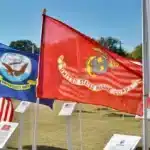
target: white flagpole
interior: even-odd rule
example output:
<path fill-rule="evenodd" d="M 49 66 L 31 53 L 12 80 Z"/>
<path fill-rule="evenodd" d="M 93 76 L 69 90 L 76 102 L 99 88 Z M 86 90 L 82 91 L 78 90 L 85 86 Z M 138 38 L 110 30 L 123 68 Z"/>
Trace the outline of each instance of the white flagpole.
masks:
<path fill-rule="evenodd" d="M 78 104 L 79 106 L 79 116 L 80 130 L 80 149 L 83 150 L 82 139 L 82 128 L 81 115 L 81 109 L 80 104 Z M 76 52 L 77 58 L 77 62 L 78 70 L 80 73 L 80 48 L 78 42 L 78 40 L 76 40 L 76 48 L 77 54 Z"/>
<path fill-rule="evenodd" d="M 35 113 L 34 118 L 33 131 L 33 137 L 32 150 L 37 150 L 37 123 L 39 108 L 39 98 L 37 98 L 36 103 L 34 109 L 34 115 Z"/>
<path fill-rule="evenodd" d="M 124 112 L 122 115 L 122 120 L 124 120 Z"/>
<path fill-rule="evenodd" d="M 79 108 L 79 123 L 80 127 L 79 125 L 80 138 L 80 150 L 83 150 L 83 145 L 82 132 L 82 120 L 81 116 L 82 110 L 82 104 L 78 104 Z"/>
<path fill-rule="evenodd" d="M 148 55 L 149 57 L 148 42 L 148 19 L 147 21 L 148 17 L 147 8 L 148 1 L 146 0 L 142 0 L 142 7 L 143 5 L 142 14 L 142 27 L 143 25 L 142 30 L 142 59 L 143 57 L 142 61 L 143 67 L 142 66 L 143 70 L 143 150 L 148 150 L 148 128 L 147 111 L 147 99 L 149 95 L 149 60 Z"/>
<path fill-rule="evenodd" d="M 23 130 L 24 132 L 23 127 L 24 119 L 24 115 L 25 114 L 21 113 L 19 115 L 20 119 L 19 117 L 20 121 L 19 119 L 19 133 L 18 146 L 18 150 L 23 150 L 22 147 L 22 140 L 24 136 L 23 135 Z"/>
<path fill-rule="evenodd" d="M 20 118 L 19 123 L 20 121 L 19 126 L 19 137 L 18 146 L 18 150 L 24 150 L 22 149 L 22 145 L 23 131 L 24 117 L 24 113 L 20 113 Z M 34 47 L 32 44 L 32 52 L 34 55 Z"/>
<path fill-rule="evenodd" d="M 67 127 L 66 125 L 67 135 L 67 144 L 68 150 L 72 150 L 72 139 L 71 134 L 72 130 L 71 125 L 71 116 L 66 116 L 66 120 L 67 124 L 66 123 Z"/>
<path fill-rule="evenodd" d="M 37 98 L 36 103 L 34 106 L 34 117 L 33 121 L 34 119 L 33 126 L 33 130 L 32 128 L 33 132 L 33 139 L 32 146 L 32 150 L 36 150 L 37 148 L 37 121 L 39 109 L 39 98 Z M 32 49 L 32 50 L 33 55 L 35 51 L 34 46 L 33 44 Z"/>
<path fill-rule="evenodd" d="M 33 127 L 33 139 L 32 150 L 37 150 L 37 121 L 39 109 L 39 98 L 37 98 L 35 108 L 34 124 Z M 43 17 L 42 30 L 41 43 L 41 48 L 42 46 L 42 41 L 43 37 L 42 36 L 43 36 L 44 26 L 44 22 L 45 18 L 44 20 L 45 17 Z M 46 9 L 43 9 L 43 15 L 46 15 Z M 38 67 L 38 71 L 39 73 L 39 69 Z"/>
<path fill-rule="evenodd" d="M 24 113 L 20 113 L 19 127 L 19 135 L 18 146 L 18 150 L 24 150 L 22 148 L 22 144 L 23 132 L 24 128 L 23 130 L 24 118 Z M 32 45 L 32 54 L 34 54 L 34 45 Z"/>

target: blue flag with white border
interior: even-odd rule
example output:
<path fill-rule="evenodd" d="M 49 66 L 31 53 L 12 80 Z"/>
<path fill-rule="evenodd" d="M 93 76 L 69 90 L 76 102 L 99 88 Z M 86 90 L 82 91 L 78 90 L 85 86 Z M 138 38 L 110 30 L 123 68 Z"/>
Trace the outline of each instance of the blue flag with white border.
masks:
<path fill-rule="evenodd" d="M 35 103 L 36 101 L 36 83 L 38 68 L 38 64 L 39 54 L 35 54 L 29 53 L 11 48 L 5 45 L 0 43 L 0 97 L 8 97 L 16 99 L 22 101 L 27 101 Z M 50 106 L 52 108 L 54 100 L 46 99 L 40 99 L 40 104 L 42 104 Z"/>

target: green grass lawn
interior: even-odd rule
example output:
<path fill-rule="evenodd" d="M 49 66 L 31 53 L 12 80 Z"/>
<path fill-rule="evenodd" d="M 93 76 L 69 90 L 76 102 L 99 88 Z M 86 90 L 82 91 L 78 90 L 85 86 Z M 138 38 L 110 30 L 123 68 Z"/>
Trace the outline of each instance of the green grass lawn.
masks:
<path fill-rule="evenodd" d="M 102 150 L 111 137 L 115 133 L 123 134 L 140 135 L 141 137 L 141 121 L 136 119 L 132 116 L 126 114 L 123 120 L 123 115 L 118 112 L 113 110 L 90 105 L 82 105 L 82 112 L 81 116 L 82 120 L 83 142 L 83 150 Z M 62 103 L 63 102 L 55 102 L 54 109 L 52 112 L 48 107 L 40 105 L 38 121 L 38 149 L 57 150 L 63 150 L 67 149 L 66 138 L 66 118 L 58 116 Z M 24 130 L 23 143 L 24 149 L 31 150 L 32 140 L 32 135 L 33 115 L 34 105 L 32 105 L 27 111 L 24 115 Z M 80 150 L 80 145 L 79 118 L 78 107 L 72 117 L 72 138 L 73 150 Z M 18 128 L 11 138 L 7 145 L 10 149 L 15 150 L 18 146 L 18 133 L 19 135 Z M 19 114 L 15 112 L 15 121 L 19 122 Z"/>

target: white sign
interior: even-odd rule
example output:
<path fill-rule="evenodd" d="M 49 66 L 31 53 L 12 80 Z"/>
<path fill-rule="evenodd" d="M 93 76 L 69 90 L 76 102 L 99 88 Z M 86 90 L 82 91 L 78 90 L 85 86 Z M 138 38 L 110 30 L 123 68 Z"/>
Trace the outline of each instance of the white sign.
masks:
<path fill-rule="evenodd" d="M 20 103 L 15 110 L 16 112 L 23 113 L 28 109 L 31 103 L 26 101 L 21 101 Z"/>
<path fill-rule="evenodd" d="M 68 103 L 64 103 L 62 107 L 60 113 L 59 111 L 59 116 L 71 116 L 71 115 L 75 108 L 76 104 L 74 101 L 74 103 L 72 102 Z"/>
<path fill-rule="evenodd" d="M 103 149 L 106 150 L 134 150 L 141 139 L 141 137 L 137 136 L 126 135 L 114 134 L 110 140 L 107 144 L 105 148 Z"/>
<path fill-rule="evenodd" d="M 150 121 L 150 109 L 147 109 L 147 119 L 149 119 Z M 143 116 L 139 116 L 137 115 L 136 114 L 135 119 L 143 119 Z"/>
<path fill-rule="evenodd" d="M 5 145 L 6 143 L 9 139 L 17 127 L 18 125 L 18 123 L 10 122 L 0 122 L 0 149 L 2 149 Z"/>

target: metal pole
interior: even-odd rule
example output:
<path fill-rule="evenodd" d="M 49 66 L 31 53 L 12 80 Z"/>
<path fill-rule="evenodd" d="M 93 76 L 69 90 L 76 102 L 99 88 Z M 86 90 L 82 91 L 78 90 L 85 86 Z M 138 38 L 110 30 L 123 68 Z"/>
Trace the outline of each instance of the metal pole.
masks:
<path fill-rule="evenodd" d="M 37 148 L 37 121 L 39 109 L 39 98 L 37 98 L 36 103 L 34 106 L 34 117 L 33 121 L 34 119 L 33 126 L 33 130 L 32 128 L 33 132 L 33 137 L 32 150 L 36 150 Z M 33 44 L 32 46 L 32 53 L 34 54 L 35 51 L 34 46 Z"/>
<path fill-rule="evenodd" d="M 68 150 L 72 150 L 72 141 L 71 138 L 72 140 L 71 135 L 72 130 L 71 127 L 71 116 L 66 116 L 67 132 L 67 144 Z"/>
<path fill-rule="evenodd" d="M 24 150 L 22 148 L 22 144 L 23 132 L 23 128 L 24 118 L 24 114 L 20 113 L 20 117 L 19 115 L 20 118 L 19 123 L 20 121 L 19 126 L 19 138 L 18 141 L 19 139 L 18 144 L 18 150 Z"/>
<path fill-rule="evenodd" d="M 81 116 L 82 110 L 82 104 L 78 104 L 79 106 L 79 125 L 80 139 L 80 150 L 83 150 L 83 144 L 82 131 L 82 120 Z"/>
<path fill-rule="evenodd" d="M 24 118 L 24 114 L 22 113 L 20 113 L 20 118 L 19 123 L 20 121 L 19 126 L 19 133 L 18 146 L 18 150 L 24 150 L 22 148 L 22 144 L 23 132 L 23 128 Z M 32 45 L 32 54 L 34 54 L 34 45 Z"/>
<path fill-rule="evenodd" d="M 37 121 L 39 109 L 39 98 L 37 98 L 35 108 L 35 112 L 34 110 L 35 114 L 34 120 L 33 131 L 33 139 L 32 150 L 37 150 Z M 44 27 L 45 19 L 43 18 L 45 18 L 43 15 L 42 29 L 41 44 L 41 48 L 42 46 L 42 42 L 43 38 L 42 35 L 43 37 Z M 46 15 L 46 9 L 43 9 L 43 13 L 41 14 Z"/>
<path fill-rule="evenodd" d="M 142 30 L 142 52 L 143 60 L 142 58 L 143 63 L 142 61 L 143 67 L 142 66 L 143 70 L 143 150 L 148 150 L 148 129 L 147 112 L 147 100 L 149 92 L 149 66 L 148 62 L 149 64 L 148 51 L 148 23 L 147 18 L 148 20 L 147 15 L 147 0 L 142 0 L 142 27 L 143 25 Z"/>
<path fill-rule="evenodd" d="M 33 131 L 33 137 L 32 150 L 37 150 L 37 123 L 39 108 L 39 98 L 37 98 L 36 103 L 34 109 L 34 114 L 35 114 L 34 118 Z"/>
<path fill-rule="evenodd" d="M 35 52 L 35 48 L 33 44 L 32 46 L 32 54 L 36 53 Z"/>

